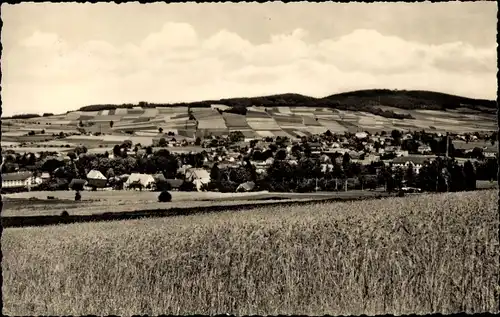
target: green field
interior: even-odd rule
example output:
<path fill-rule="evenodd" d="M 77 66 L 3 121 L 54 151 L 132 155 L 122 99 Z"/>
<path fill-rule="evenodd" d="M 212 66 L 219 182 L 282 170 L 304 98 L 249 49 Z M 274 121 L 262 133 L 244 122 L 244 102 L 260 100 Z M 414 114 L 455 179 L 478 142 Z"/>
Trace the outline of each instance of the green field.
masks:
<path fill-rule="evenodd" d="M 485 191 L 428 195 L 357 202 L 331 203 L 317 203 L 306 207 L 264 207 L 248 212 L 228 212 L 161 219 L 65 225 L 48 227 L 5 229 L 2 237 L 3 313 L 9 315 L 61 315 L 206 314 L 266 315 L 289 314 L 321 315 L 326 314 L 406 314 L 498 312 L 499 245 L 498 236 L 498 191 Z"/>

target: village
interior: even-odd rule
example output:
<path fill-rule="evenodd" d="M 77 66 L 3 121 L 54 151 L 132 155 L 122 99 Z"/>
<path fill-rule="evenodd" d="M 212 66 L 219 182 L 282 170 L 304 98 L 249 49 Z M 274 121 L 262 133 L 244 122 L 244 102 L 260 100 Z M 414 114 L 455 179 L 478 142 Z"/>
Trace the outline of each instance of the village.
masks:
<path fill-rule="evenodd" d="M 238 131 L 234 131 L 225 136 L 213 136 L 189 138 L 166 132 L 152 138 L 152 146 L 143 146 L 127 141 L 115 146 L 111 152 L 90 151 L 84 146 L 76 146 L 73 151 L 63 153 L 46 151 L 20 154 L 8 149 L 3 149 L 2 172 L 2 189 L 3 193 L 25 191 L 56 190 L 137 190 L 214 191 L 229 192 L 261 190 L 295 192 L 334 191 L 356 189 L 375 189 L 382 186 L 385 190 L 421 191 L 427 185 L 421 170 L 429 167 L 437 158 L 452 159 L 454 164 L 463 168 L 468 162 L 473 165 L 475 179 L 480 180 L 496 180 L 498 147 L 495 133 L 454 134 L 428 133 L 424 131 L 404 132 L 394 130 L 389 132 L 372 133 L 362 132 L 337 134 L 329 132 L 300 138 L 278 137 L 248 138 Z M 279 174 L 287 169 L 293 173 L 288 175 Z"/>

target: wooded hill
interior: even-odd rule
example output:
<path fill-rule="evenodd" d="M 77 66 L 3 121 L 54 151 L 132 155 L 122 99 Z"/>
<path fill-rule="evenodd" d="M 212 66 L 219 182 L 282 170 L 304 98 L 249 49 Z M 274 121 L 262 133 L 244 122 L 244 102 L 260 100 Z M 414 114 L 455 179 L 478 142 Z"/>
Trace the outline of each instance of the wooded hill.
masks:
<path fill-rule="evenodd" d="M 110 110 L 120 108 L 130 108 L 139 106 L 144 108 L 167 107 L 209 107 L 213 104 L 223 104 L 231 107 L 246 108 L 252 106 L 274 107 L 285 106 L 295 107 L 293 106 L 325 108 L 334 108 L 344 110 L 361 111 L 365 111 L 377 106 L 388 106 L 410 110 L 418 109 L 437 110 L 444 111 L 448 109 L 467 108 L 489 113 L 493 114 L 496 113 L 497 104 L 495 100 L 474 99 L 437 92 L 413 90 L 409 91 L 403 90 L 373 89 L 355 91 L 331 95 L 323 98 L 318 98 L 297 94 L 282 94 L 258 97 L 236 98 L 213 100 L 185 103 L 155 103 L 141 102 L 137 104 L 124 104 L 120 105 L 106 104 L 91 105 L 80 108 L 79 111 L 91 111 Z"/>

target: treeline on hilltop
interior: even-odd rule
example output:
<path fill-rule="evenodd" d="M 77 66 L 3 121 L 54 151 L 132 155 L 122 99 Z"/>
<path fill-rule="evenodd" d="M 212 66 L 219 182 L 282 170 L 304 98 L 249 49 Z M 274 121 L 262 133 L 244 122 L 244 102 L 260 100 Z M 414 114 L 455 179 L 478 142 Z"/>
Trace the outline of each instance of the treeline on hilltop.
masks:
<path fill-rule="evenodd" d="M 442 93 L 426 91 L 410 91 L 400 90 L 374 89 L 356 91 L 332 95 L 322 98 L 317 98 L 296 94 L 284 94 L 245 98 L 232 98 L 216 100 L 209 100 L 196 102 L 168 103 L 156 103 L 140 102 L 136 104 L 124 104 L 120 105 L 106 104 L 91 105 L 80 108 L 79 111 L 92 111 L 111 110 L 119 108 L 130 108 L 138 106 L 145 108 L 166 107 L 209 107 L 213 104 L 222 104 L 235 108 L 246 108 L 251 106 L 272 107 L 288 106 L 292 107 L 296 106 L 318 108 L 333 108 L 342 110 L 365 111 L 386 117 L 401 119 L 412 117 L 408 115 L 398 114 L 391 111 L 385 111 L 375 107 L 380 106 L 390 106 L 406 110 L 418 109 L 439 110 L 454 109 L 460 107 L 465 107 L 493 113 L 496 109 L 496 102 L 490 100 L 474 99 Z"/>
<path fill-rule="evenodd" d="M 3 117 L 3 119 L 29 119 L 33 118 L 44 117 L 52 116 L 55 114 L 51 113 L 43 113 L 43 115 L 35 114 L 19 114 L 8 117 Z"/>

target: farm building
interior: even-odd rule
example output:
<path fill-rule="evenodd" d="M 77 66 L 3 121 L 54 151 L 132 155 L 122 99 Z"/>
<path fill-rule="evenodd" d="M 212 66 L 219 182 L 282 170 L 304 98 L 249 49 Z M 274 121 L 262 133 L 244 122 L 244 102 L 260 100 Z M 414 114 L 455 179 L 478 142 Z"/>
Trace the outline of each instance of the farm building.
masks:
<path fill-rule="evenodd" d="M 82 179 L 78 179 L 74 178 L 76 179 L 72 179 L 69 185 L 69 188 L 73 190 L 81 190 L 86 186 L 88 182 L 86 180 Z"/>
<path fill-rule="evenodd" d="M 87 185 L 91 187 L 102 188 L 106 187 L 107 183 L 107 179 L 106 178 L 100 171 L 96 170 L 92 170 L 87 174 L 87 178 L 88 182 Z"/>
<path fill-rule="evenodd" d="M 186 171 L 185 178 L 186 180 L 194 183 L 198 191 L 200 191 L 203 184 L 208 184 L 210 181 L 210 175 L 208 171 L 204 169 L 200 168 L 191 168 Z"/>
<path fill-rule="evenodd" d="M 431 161 L 435 159 L 437 157 L 433 156 L 428 156 L 420 155 L 422 156 L 417 155 L 413 155 L 411 156 L 402 156 L 394 158 L 392 161 L 394 167 L 398 167 L 405 168 L 412 164 L 416 173 L 418 174 L 420 169 L 423 165 L 425 161 Z"/>
<path fill-rule="evenodd" d="M 20 189 L 25 188 L 29 190 L 34 186 L 38 185 L 42 182 L 41 178 L 35 178 L 32 172 L 19 172 L 17 173 L 10 173 L 2 174 L 2 189 Z"/>
<path fill-rule="evenodd" d="M 152 175 L 146 174 L 132 173 L 124 184 L 125 189 L 126 188 L 130 188 L 132 184 L 136 183 L 140 183 L 144 188 L 151 187 L 155 183 L 155 179 Z"/>

